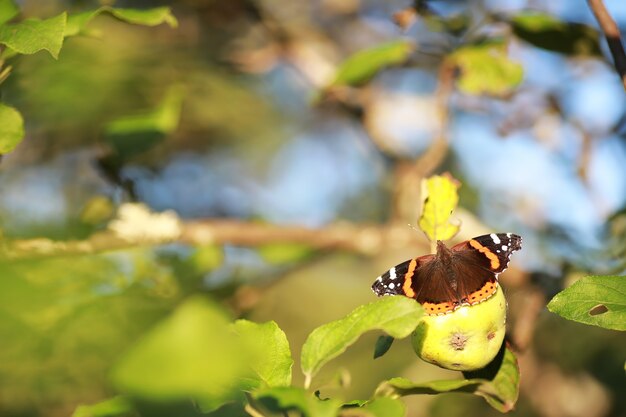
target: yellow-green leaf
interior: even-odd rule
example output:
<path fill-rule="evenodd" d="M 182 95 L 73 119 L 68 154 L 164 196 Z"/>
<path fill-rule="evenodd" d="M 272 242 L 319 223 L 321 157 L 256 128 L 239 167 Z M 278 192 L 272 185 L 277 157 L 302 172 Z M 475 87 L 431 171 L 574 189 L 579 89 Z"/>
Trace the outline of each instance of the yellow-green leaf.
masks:
<path fill-rule="evenodd" d="M 129 399 L 121 396 L 117 396 L 97 403 L 88 405 L 84 404 L 77 406 L 77 407 L 71 417 L 109 417 L 127 415 L 133 412 L 133 406 Z"/>
<path fill-rule="evenodd" d="M 275 387 L 266 389 L 259 390 L 253 393 L 254 398 L 270 411 L 283 415 L 287 415 L 289 411 L 297 410 L 301 416 L 309 417 L 335 417 L 341 405 L 339 401 L 335 399 L 321 400 L 305 390 L 301 388 L 293 387 Z"/>
<path fill-rule="evenodd" d="M 233 327 L 234 331 L 241 337 L 242 341 L 250 352 L 251 358 L 248 362 L 254 373 L 254 378 L 258 380 L 253 382 L 255 386 L 260 385 L 266 387 L 272 387 L 287 386 L 291 385 L 291 371 L 293 362 L 289 345 L 286 335 L 274 321 L 270 321 L 265 323 L 257 323 L 242 319 L 234 322 Z"/>
<path fill-rule="evenodd" d="M 106 139 L 110 146 L 115 150 L 117 155 L 122 158 L 129 158 L 137 154 L 147 151 L 160 142 L 178 127 L 182 107 L 183 91 L 181 86 L 175 85 L 170 87 L 165 96 L 155 109 L 140 114 L 125 116 L 112 121 L 106 127 Z"/>
<path fill-rule="evenodd" d="M 459 89 L 467 94 L 478 95 L 484 94 L 498 96 L 508 93 L 518 86 L 523 78 L 523 69 L 522 65 L 509 59 L 503 45 L 490 43 L 491 44 L 470 45 L 462 47 L 450 55 L 449 59 L 461 71 L 457 84 Z"/>
<path fill-rule="evenodd" d="M 169 7 L 160 7 L 148 9 L 125 9 L 105 6 L 95 10 L 73 14 L 68 17 L 67 25 L 64 36 L 74 36 L 85 32 L 87 26 L 94 18 L 103 13 L 107 13 L 120 20 L 128 23 L 147 26 L 156 26 L 160 24 L 165 23 L 172 27 L 177 27 L 178 23 L 176 18 L 172 15 Z"/>
<path fill-rule="evenodd" d="M 417 326 L 423 315 L 423 310 L 420 304 L 406 297 L 383 297 L 376 301 L 359 307 L 354 310 L 344 318 L 328 323 L 317 328 L 309 335 L 302 348 L 301 357 L 301 366 L 308 383 L 324 364 L 341 354 L 363 334 L 372 330 L 379 329 L 396 338 L 407 337 Z"/>
<path fill-rule="evenodd" d="M 447 240 L 453 237 L 459 231 L 459 224 L 451 222 L 451 214 L 458 204 L 458 188 L 460 185 L 454 178 L 448 175 L 434 176 L 422 181 L 423 208 L 421 216 L 419 220 L 419 226 L 432 242 L 439 240 Z"/>
<path fill-rule="evenodd" d="M 249 373 L 246 369 L 248 358 L 238 339 L 229 326 L 228 319 L 220 306 L 200 297 L 195 297 L 185 302 L 171 315 L 152 329 L 122 356 L 114 367 L 111 375 L 114 386 L 121 392 L 150 400 L 174 401 L 188 398 L 192 398 L 218 405 L 233 398 L 240 389 L 243 379 Z"/>
<path fill-rule="evenodd" d="M 10 152 L 20 143 L 24 136 L 24 123 L 21 114 L 15 109 L 0 103 L 0 155 Z"/>
<path fill-rule="evenodd" d="M 0 26 L 13 18 L 19 14 L 19 8 L 15 4 L 13 0 L 0 0 Z"/>
<path fill-rule="evenodd" d="M 330 86 L 345 85 L 357 85 L 367 81 L 383 68 L 392 65 L 397 65 L 406 61 L 409 55 L 414 48 L 413 44 L 404 40 L 399 40 L 378 45 L 371 48 L 359 51 L 348 58 L 339 66 L 334 80 Z"/>
<path fill-rule="evenodd" d="M 62 47 L 67 17 L 65 12 L 57 16 L 45 20 L 35 19 L 27 19 L 15 24 L 0 26 L 0 44 L 4 44 L 9 48 L 18 53 L 25 54 L 33 54 L 41 50 L 46 50 L 56 59 Z"/>

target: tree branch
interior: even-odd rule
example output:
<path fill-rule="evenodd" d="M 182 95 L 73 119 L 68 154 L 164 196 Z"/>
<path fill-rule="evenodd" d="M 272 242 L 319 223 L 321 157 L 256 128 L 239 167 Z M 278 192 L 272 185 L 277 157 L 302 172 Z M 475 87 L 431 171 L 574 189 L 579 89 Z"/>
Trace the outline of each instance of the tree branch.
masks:
<path fill-rule="evenodd" d="M 192 245 L 226 244 L 253 247 L 271 244 L 302 244 L 319 250 L 343 250 L 366 255 L 371 255 L 389 248 L 400 248 L 412 245 L 427 247 L 427 242 L 424 236 L 405 225 L 394 226 L 368 225 L 359 225 L 348 223 L 340 223 L 317 229 L 294 226 L 285 226 L 233 220 L 216 219 L 212 220 L 183 222 L 180 235 L 176 238 L 125 240 L 110 231 L 98 232 L 84 240 L 57 241 L 43 238 L 7 241 L 0 250 L 0 259 L 23 259 L 95 254 L 107 251 L 119 250 L 142 246 L 158 245 L 176 242 Z"/>
<path fill-rule="evenodd" d="M 600 26 L 607 40 L 610 51 L 613 57 L 615 67 L 621 79 L 625 89 L 626 89 L 626 54 L 621 39 L 621 34 L 616 23 L 606 8 L 602 0 L 588 0 L 588 4 Z"/>

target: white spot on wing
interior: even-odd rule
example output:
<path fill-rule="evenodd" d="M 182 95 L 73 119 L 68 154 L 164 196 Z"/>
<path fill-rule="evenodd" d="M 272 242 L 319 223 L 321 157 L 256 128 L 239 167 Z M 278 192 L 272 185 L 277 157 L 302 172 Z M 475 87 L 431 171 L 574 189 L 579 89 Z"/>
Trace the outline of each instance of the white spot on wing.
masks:
<path fill-rule="evenodd" d="M 490 236 L 495 244 L 499 244 L 501 241 L 497 235 L 492 233 L 491 235 L 490 233 Z"/>
<path fill-rule="evenodd" d="M 390 283 L 388 287 L 393 290 L 395 288 L 395 284 L 394 283 Z"/>
<path fill-rule="evenodd" d="M 395 280 L 397 277 L 395 267 L 389 270 L 390 275 L 390 279 L 393 280 Z"/>
<path fill-rule="evenodd" d="M 502 245 L 502 250 L 506 251 L 507 249 L 508 251 L 508 246 L 506 245 Z"/>
<path fill-rule="evenodd" d="M 511 233 L 506 233 L 506 235 L 509 239 L 511 237 Z"/>
<path fill-rule="evenodd" d="M 378 276 L 376 280 L 376 281 L 381 282 L 382 282 L 382 276 Z"/>

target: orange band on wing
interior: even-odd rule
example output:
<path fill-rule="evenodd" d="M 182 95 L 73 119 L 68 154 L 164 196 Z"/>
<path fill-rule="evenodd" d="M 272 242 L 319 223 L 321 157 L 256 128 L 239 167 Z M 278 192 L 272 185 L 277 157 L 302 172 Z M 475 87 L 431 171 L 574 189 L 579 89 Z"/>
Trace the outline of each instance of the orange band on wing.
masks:
<path fill-rule="evenodd" d="M 407 273 L 405 274 L 403 287 L 402 288 L 405 295 L 412 298 L 415 297 L 415 293 L 412 287 L 412 280 L 415 270 L 417 266 L 417 259 L 412 259 L 409 265 Z"/>
<path fill-rule="evenodd" d="M 500 262 L 497 256 L 491 251 L 487 248 L 482 245 L 477 241 L 472 238 L 469 242 L 470 246 L 482 253 L 490 260 L 490 265 L 491 269 L 496 270 L 500 267 Z"/>

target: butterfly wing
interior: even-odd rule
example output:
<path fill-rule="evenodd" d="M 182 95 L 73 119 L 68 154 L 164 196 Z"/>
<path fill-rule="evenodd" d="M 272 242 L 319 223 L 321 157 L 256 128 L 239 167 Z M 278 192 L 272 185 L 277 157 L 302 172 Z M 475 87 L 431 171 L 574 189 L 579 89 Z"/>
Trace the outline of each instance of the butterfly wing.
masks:
<path fill-rule="evenodd" d="M 456 258 L 464 263 L 469 263 L 480 266 L 485 269 L 496 274 L 496 276 L 505 270 L 508 266 L 512 253 L 521 249 L 522 239 L 519 235 L 508 233 L 491 234 L 483 235 L 458 244 L 451 248 Z"/>
<path fill-rule="evenodd" d="M 445 256 L 435 255 L 427 255 L 406 261 L 392 268 L 377 278 L 371 288 L 378 295 L 403 295 L 416 299 L 425 309 L 427 314 L 442 314 L 453 311 L 462 305 L 470 305 L 479 303 L 490 297 L 497 291 L 498 285 L 497 279 L 499 274 L 507 268 L 511 254 L 521 248 L 522 237 L 509 233 L 500 233 L 480 236 L 458 244 L 450 249 L 439 249 L 449 254 Z M 450 261 L 442 260 L 450 255 Z"/>
<path fill-rule="evenodd" d="M 416 272 L 433 259 L 435 255 L 426 255 L 421 257 L 410 259 L 395 266 L 378 277 L 372 285 L 372 289 L 378 296 L 389 295 L 404 295 L 415 299 L 412 284 L 416 276 Z"/>
<path fill-rule="evenodd" d="M 457 296 L 446 274 L 446 269 L 436 268 L 435 255 L 431 254 L 408 260 L 392 268 L 377 278 L 372 287 L 373 291 L 379 296 L 386 295 L 403 295 L 414 299 L 424 306 L 428 313 L 435 312 L 444 312 L 454 308 L 454 302 L 448 300 L 455 300 Z"/>
<path fill-rule="evenodd" d="M 487 299 L 496 292 L 498 285 L 497 278 L 508 266 L 512 253 L 520 249 L 522 241 L 520 236 L 508 233 L 481 235 L 452 247 L 453 256 L 452 269 L 452 274 L 455 278 L 456 288 L 459 304 L 477 304 Z"/>

